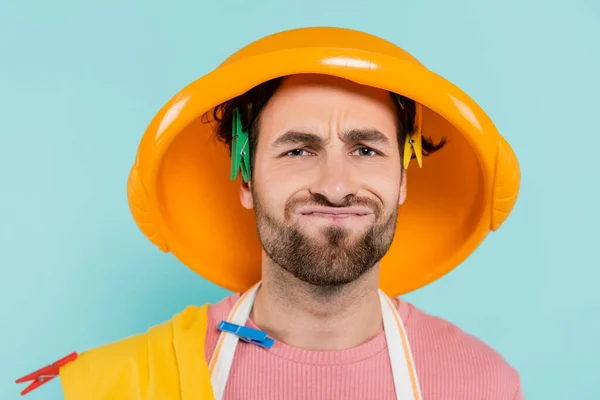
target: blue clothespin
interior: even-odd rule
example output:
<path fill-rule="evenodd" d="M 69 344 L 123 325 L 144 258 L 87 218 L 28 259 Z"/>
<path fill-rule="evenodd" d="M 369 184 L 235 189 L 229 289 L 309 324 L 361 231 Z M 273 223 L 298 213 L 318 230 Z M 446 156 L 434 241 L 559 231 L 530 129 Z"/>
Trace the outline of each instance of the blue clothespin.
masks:
<path fill-rule="evenodd" d="M 219 330 L 227 332 L 234 334 L 244 341 L 250 343 L 258 345 L 267 349 L 271 348 L 274 344 L 274 340 L 268 337 L 266 332 L 235 324 L 222 320 L 218 327 Z"/>

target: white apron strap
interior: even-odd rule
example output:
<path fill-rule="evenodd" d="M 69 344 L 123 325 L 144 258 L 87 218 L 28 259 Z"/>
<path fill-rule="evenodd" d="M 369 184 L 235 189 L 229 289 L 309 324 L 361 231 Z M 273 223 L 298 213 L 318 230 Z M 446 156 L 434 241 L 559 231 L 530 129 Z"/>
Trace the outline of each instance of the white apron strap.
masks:
<path fill-rule="evenodd" d="M 222 332 L 220 335 L 208 367 L 211 378 L 211 384 L 213 389 L 215 400 L 222 400 L 226 385 L 239 337 L 233 334 Z M 249 318 L 260 282 L 249 290 L 243 293 L 234 306 L 226 321 L 237 325 L 244 326 Z"/>
<path fill-rule="evenodd" d="M 422 400 L 421 392 L 411 351 L 402 320 L 395 306 L 390 298 L 381 291 L 379 291 L 385 333 L 397 399 L 402 400 Z M 209 372 L 215 400 L 222 400 L 238 342 L 239 336 L 226 332 L 221 332 L 209 364 Z M 260 283 L 258 283 L 249 290 L 241 295 L 228 316 L 226 321 L 243 327 L 248 320 Z"/>
<path fill-rule="evenodd" d="M 396 307 L 390 298 L 380 290 L 379 292 L 383 317 L 383 321 L 387 344 L 388 352 L 391 364 L 396 393 L 396 397 L 400 400 L 422 400 L 421 392 L 411 351 L 407 335 L 402 320 Z"/>

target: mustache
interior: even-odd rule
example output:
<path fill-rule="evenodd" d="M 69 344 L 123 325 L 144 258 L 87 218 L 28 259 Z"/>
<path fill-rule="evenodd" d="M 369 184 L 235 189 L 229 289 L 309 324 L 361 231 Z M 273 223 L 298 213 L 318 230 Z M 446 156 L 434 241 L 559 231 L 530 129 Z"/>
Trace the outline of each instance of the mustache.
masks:
<path fill-rule="evenodd" d="M 361 206 L 369 208 L 373 210 L 375 216 L 379 216 L 382 211 L 382 205 L 376 201 L 368 198 L 360 197 L 354 195 L 350 195 L 343 198 L 341 202 L 335 203 L 331 202 L 327 197 L 318 193 L 314 193 L 308 198 L 299 198 L 291 199 L 286 203 L 285 210 L 285 214 L 286 218 L 289 218 L 295 208 L 301 205 L 312 206 L 319 206 L 335 208 L 339 208 L 355 206 Z"/>

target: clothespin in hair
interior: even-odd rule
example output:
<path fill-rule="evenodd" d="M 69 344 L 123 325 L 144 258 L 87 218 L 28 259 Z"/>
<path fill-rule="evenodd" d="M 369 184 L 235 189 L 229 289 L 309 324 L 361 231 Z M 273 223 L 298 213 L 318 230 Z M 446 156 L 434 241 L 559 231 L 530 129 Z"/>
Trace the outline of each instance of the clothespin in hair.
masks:
<path fill-rule="evenodd" d="M 230 179 L 235 180 L 241 168 L 243 178 L 246 183 L 250 180 L 250 162 L 249 160 L 250 154 L 249 138 L 248 131 L 243 129 L 240 112 L 237 108 L 233 110 L 232 125 L 231 168 Z"/>
<path fill-rule="evenodd" d="M 419 167 L 423 168 L 422 167 L 422 134 L 421 130 L 422 124 L 422 106 L 416 102 L 416 108 L 414 124 L 414 129 L 412 133 L 406 135 L 403 160 L 404 168 L 407 169 L 411 159 L 414 153 L 417 160 Z"/>

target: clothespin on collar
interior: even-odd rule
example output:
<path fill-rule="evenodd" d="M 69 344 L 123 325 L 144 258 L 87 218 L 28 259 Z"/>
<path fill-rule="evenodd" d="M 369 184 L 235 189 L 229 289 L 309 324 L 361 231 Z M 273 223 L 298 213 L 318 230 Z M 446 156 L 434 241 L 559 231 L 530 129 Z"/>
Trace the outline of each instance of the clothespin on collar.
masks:
<path fill-rule="evenodd" d="M 266 332 L 235 324 L 225 321 L 221 321 L 218 327 L 219 330 L 234 334 L 244 341 L 253 344 L 255 344 L 268 349 L 272 347 L 274 343 L 273 339 L 268 337 Z"/>
<path fill-rule="evenodd" d="M 422 134 L 421 130 L 422 126 L 422 106 L 416 102 L 416 108 L 414 124 L 414 129 L 412 133 L 406 135 L 403 160 L 404 168 L 407 169 L 410 161 L 414 153 L 417 160 L 419 167 L 423 168 L 422 167 Z"/>
<path fill-rule="evenodd" d="M 240 111 L 237 108 L 233 110 L 232 126 L 231 167 L 230 179 L 234 181 L 237 177 L 241 167 L 242 175 L 245 182 L 250 181 L 250 148 L 248 130 L 244 130 L 241 119 Z"/>
<path fill-rule="evenodd" d="M 78 353 L 74 352 L 51 364 L 40 369 L 17 380 L 16 383 L 22 383 L 32 381 L 32 382 L 26 389 L 21 392 L 22 396 L 53 379 L 59 375 L 59 369 L 65 365 L 77 359 Z"/>

